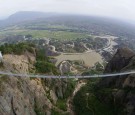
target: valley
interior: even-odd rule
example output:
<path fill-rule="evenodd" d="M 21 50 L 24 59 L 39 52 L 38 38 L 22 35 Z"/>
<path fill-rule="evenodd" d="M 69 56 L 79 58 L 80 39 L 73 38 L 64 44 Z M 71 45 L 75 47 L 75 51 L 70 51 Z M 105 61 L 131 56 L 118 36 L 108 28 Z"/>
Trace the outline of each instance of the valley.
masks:
<path fill-rule="evenodd" d="M 102 52 L 106 51 L 112 53 L 113 55 L 115 51 L 114 47 L 118 44 L 112 40 L 117 38 L 118 37 L 110 36 L 94 36 L 94 38 L 99 37 L 97 38 L 105 39 L 107 40 L 107 44 L 104 46 L 102 47 L 104 48 L 92 50 L 86 46 L 85 45 L 86 51 L 83 53 L 61 53 L 61 55 L 54 57 L 57 59 L 56 66 L 57 66 L 63 61 L 68 60 L 72 61 L 71 60 L 73 61 L 78 60 L 82 61 L 81 60 L 83 61 L 85 66 L 91 67 L 94 66 L 94 65 L 96 62 L 103 63 L 103 57 L 100 55 L 102 55 L 101 51 Z"/>
<path fill-rule="evenodd" d="M 129 115 L 134 115 L 134 104 L 131 100 L 134 100 L 134 78 L 129 75 L 104 78 L 76 79 L 68 79 L 68 76 L 88 76 L 90 75 L 112 73 L 127 71 L 134 68 L 134 53 L 135 49 L 134 45 L 135 39 L 135 33 L 131 27 L 121 22 L 102 17 L 74 15 L 57 15 L 51 14 L 51 16 L 43 13 L 35 13 L 31 15 L 31 12 L 21 12 L 13 15 L 0 23 L 0 51 L 2 51 L 3 58 L 3 62 L 0 63 L 0 71 L 10 73 L 19 74 L 31 74 L 51 76 L 59 76 L 59 78 L 52 79 L 50 78 L 33 78 L 25 77 L 0 75 L 0 114 L 3 115 L 54 115 L 88 115 L 92 114 L 99 115 L 112 115 L 116 114 Z M 61 79 L 60 76 L 67 76 L 67 79 Z M 132 51 L 126 47 L 132 48 Z M 41 16 L 41 19 L 36 17 Z M 133 113 L 133 114 L 124 114 L 127 113 Z M 17 17 L 21 15 L 21 18 Z M 27 15 L 27 18 L 24 16 Z"/>

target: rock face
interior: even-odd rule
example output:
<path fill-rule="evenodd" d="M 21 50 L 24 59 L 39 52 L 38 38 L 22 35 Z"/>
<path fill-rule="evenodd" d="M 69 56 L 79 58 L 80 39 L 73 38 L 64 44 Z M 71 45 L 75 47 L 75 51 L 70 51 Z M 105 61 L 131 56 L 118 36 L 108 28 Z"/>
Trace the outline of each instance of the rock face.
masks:
<path fill-rule="evenodd" d="M 113 104 L 115 103 L 117 107 L 117 108 L 121 108 L 121 112 L 121 114 L 126 115 L 135 115 L 135 92 L 134 94 L 135 88 L 135 74 L 133 74 L 131 75 L 119 76 L 106 78 L 102 79 L 100 83 L 99 82 L 99 87 L 103 89 L 105 88 L 109 88 L 111 91 L 111 93 L 109 94 L 104 94 L 104 96 L 102 98 L 107 105 L 110 97 L 110 95 L 111 95 L 114 101 Z M 135 70 L 135 53 L 129 49 L 127 48 L 121 48 L 120 50 L 119 48 L 117 52 L 112 59 L 108 64 L 106 67 L 105 72 L 106 73 L 120 72 L 132 70 Z M 120 112 L 116 114 L 120 115 Z"/>
<path fill-rule="evenodd" d="M 58 98 L 63 98 L 65 92 L 67 87 L 66 83 L 68 82 L 57 79 L 55 81 L 51 79 L 45 79 L 43 80 L 39 78 L 34 78 L 34 79 L 26 77 L 26 78 L 17 77 L 11 76 L 12 77 L 6 76 L 4 76 L 0 75 L 0 115 L 35 115 L 40 114 L 47 115 L 51 115 L 51 111 L 55 106 L 55 104 Z M 9 72 L 22 73 L 29 73 L 30 71 L 34 71 L 34 67 L 33 65 L 36 60 L 34 55 L 27 52 L 23 55 L 17 56 L 19 55 L 12 55 L 10 54 L 2 56 L 4 57 L 3 62 L 3 67 L 0 68 L 0 70 Z"/>
<path fill-rule="evenodd" d="M 104 73 L 110 73 L 121 72 L 126 71 L 133 70 L 135 69 L 133 64 L 134 64 L 135 53 L 129 49 L 127 48 L 120 48 L 122 49 L 118 49 L 118 50 L 114 56 L 107 65 L 105 69 Z M 122 76 L 119 76 L 115 77 L 111 77 L 103 79 L 105 81 L 101 83 L 107 85 L 109 85 L 110 87 L 111 83 L 114 87 L 114 85 L 117 86 L 122 86 L 123 82 L 124 82 L 124 78 L 128 77 L 127 76 L 123 77 L 124 76 L 120 77 Z"/>
<path fill-rule="evenodd" d="M 25 78 L 7 77 L 8 80 L 2 84 L 4 89 L 3 90 L 1 93 L 0 100 L 0 114 L 3 115 L 36 115 L 36 111 L 42 111 L 44 113 L 51 109 L 52 105 L 50 101 L 47 97 L 43 87 L 40 80 L 39 81 L 33 80 L 28 79 L 30 78 Z M 5 75 L 4 77 L 6 77 Z"/>
<path fill-rule="evenodd" d="M 11 71 L 13 71 L 19 73 L 28 73 L 32 71 L 33 69 L 34 71 L 34 67 L 33 64 L 34 64 L 36 60 L 34 54 L 28 53 L 30 52 L 25 52 L 25 54 L 23 55 L 16 55 L 8 54 L 3 56 L 3 60 L 4 68 L 6 68 L 6 70 Z"/>
<path fill-rule="evenodd" d="M 50 45 L 47 45 L 46 54 L 48 56 L 57 56 L 61 54 L 61 53 L 56 51 L 54 46 Z"/>
<path fill-rule="evenodd" d="M 129 64 L 129 62 L 133 57 L 134 55 L 135 57 L 135 53 L 129 49 L 127 48 L 120 48 L 122 49 L 118 49 L 118 50 L 107 66 L 105 70 L 105 72 L 108 72 L 121 71 L 121 69 L 122 69 Z"/>
<path fill-rule="evenodd" d="M 77 70 L 72 66 L 73 65 L 68 62 L 68 61 L 65 61 L 61 62 L 59 66 L 59 70 L 60 70 L 62 76 L 64 73 L 77 73 Z"/>

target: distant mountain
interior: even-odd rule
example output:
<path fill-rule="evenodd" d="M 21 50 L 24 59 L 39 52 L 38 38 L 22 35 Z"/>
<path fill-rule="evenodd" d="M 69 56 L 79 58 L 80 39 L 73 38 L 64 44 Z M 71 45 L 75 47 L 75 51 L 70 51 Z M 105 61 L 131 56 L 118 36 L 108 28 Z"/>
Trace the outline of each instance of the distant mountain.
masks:
<path fill-rule="evenodd" d="M 7 20 L 9 21 L 16 22 L 20 22 L 25 21 L 38 19 L 42 18 L 46 18 L 54 15 L 54 13 L 49 13 L 39 12 L 25 11 L 20 11 L 22 12 L 18 12 L 10 16 Z"/>
<path fill-rule="evenodd" d="M 28 27 L 25 29 L 33 29 L 37 30 L 42 29 L 49 29 L 43 25 L 45 25 L 47 24 L 55 26 L 56 25 L 63 25 L 67 27 L 71 28 L 73 29 L 69 31 L 71 31 L 85 32 L 96 35 L 106 34 L 113 35 L 120 37 L 129 38 L 135 38 L 135 27 L 132 25 L 122 21 L 104 17 L 91 16 L 77 15 L 62 14 L 52 13 L 39 12 L 29 11 L 22 11 L 11 15 L 10 17 L 5 20 L 0 21 L 0 27 L 3 27 L 11 25 L 19 25 L 20 28 L 26 26 L 24 27 Z M 37 28 L 32 28 L 29 25 L 36 27 Z M 56 29 L 58 28 L 53 28 Z M 66 30 L 68 31 L 70 30 Z"/>
<path fill-rule="evenodd" d="M 93 16 L 77 15 L 54 15 L 56 16 L 49 17 L 45 19 L 39 20 L 37 20 L 34 24 L 32 21 L 31 25 L 38 27 L 32 29 L 39 29 L 43 23 L 49 24 L 52 25 L 63 25 L 65 26 L 73 29 L 74 28 L 80 31 L 81 32 L 85 32 L 96 35 L 101 35 L 105 34 L 112 35 L 120 37 L 133 38 L 134 40 L 135 36 L 135 26 L 132 25 L 128 23 L 124 22 L 123 21 L 110 18 L 104 17 Z M 38 26 L 36 25 L 40 23 L 41 23 L 39 28 Z M 42 30 L 44 28 L 43 26 Z M 73 31 L 75 31 L 74 29 Z M 27 26 L 28 28 L 28 25 Z"/>
<path fill-rule="evenodd" d="M 7 19 L 3 20 L 0 21 L 0 26 L 6 26 L 19 23 L 22 22 L 35 20 L 43 18 L 46 18 L 56 15 L 56 13 L 49 13 L 41 12 L 27 11 L 22 11 L 18 12 L 9 16 Z"/>

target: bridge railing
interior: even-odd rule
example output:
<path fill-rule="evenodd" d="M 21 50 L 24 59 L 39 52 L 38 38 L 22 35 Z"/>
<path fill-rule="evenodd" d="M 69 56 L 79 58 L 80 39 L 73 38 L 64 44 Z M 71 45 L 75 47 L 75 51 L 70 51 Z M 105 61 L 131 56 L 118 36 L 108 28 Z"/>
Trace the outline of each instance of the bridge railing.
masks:
<path fill-rule="evenodd" d="M 100 77 L 98 78 L 107 77 L 111 77 L 120 76 L 132 74 L 135 74 L 135 71 L 122 72 L 116 73 L 101 74 L 97 74 L 84 76 L 78 75 L 68 76 L 64 75 L 62 76 L 48 75 L 33 74 L 25 74 L 27 73 L 24 74 L 20 73 L 22 74 L 18 73 L 14 73 L 8 72 L 0 71 L 0 75 L 7 75 L 11 77 L 15 76 L 16 77 L 25 77 L 40 78 L 55 78 L 53 79 L 57 78 L 61 79 L 70 78 L 79 78 L 77 79 L 84 78 L 95 78 Z"/>

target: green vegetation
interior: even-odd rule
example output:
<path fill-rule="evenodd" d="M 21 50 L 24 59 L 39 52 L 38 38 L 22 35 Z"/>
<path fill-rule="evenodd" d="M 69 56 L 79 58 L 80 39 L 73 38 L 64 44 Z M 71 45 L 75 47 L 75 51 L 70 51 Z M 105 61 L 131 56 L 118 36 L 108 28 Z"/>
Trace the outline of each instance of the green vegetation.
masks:
<path fill-rule="evenodd" d="M 42 73 L 49 73 L 58 74 L 57 68 L 56 68 L 54 64 L 50 62 L 48 57 L 46 56 L 45 55 L 45 49 L 39 49 L 38 51 L 37 49 L 36 61 L 35 65 L 37 72 Z M 22 43 L 13 44 L 9 44 L 5 43 L 5 44 L 0 46 L 0 52 L 1 50 L 3 54 L 13 54 L 20 55 L 27 51 L 33 53 L 34 53 L 34 49 L 36 49 L 36 46 L 34 44 L 27 42 L 20 42 Z M 2 66 L 1 62 L 0 65 Z"/>
<path fill-rule="evenodd" d="M 51 115 L 61 115 L 61 113 L 53 109 L 52 108 Z"/>
<path fill-rule="evenodd" d="M 35 108 L 35 111 L 36 115 L 44 115 L 44 113 L 40 110 L 42 109 Z"/>
<path fill-rule="evenodd" d="M 102 74 L 104 70 L 103 66 L 99 63 L 96 63 L 94 68 L 91 69 L 83 72 L 82 74 L 83 76 L 88 75 L 101 74 Z"/>
<path fill-rule="evenodd" d="M 43 49 L 39 49 L 37 52 L 36 59 L 35 68 L 36 66 L 36 71 L 40 73 L 49 73 L 57 75 L 58 73 L 58 71 L 54 64 L 53 64 L 49 61 L 49 57 L 45 56 L 45 50 Z"/>
<path fill-rule="evenodd" d="M 86 71 L 82 73 L 83 76 L 88 75 L 92 75 L 102 73 L 100 72 L 99 72 L 93 69 Z"/>
<path fill-rule="evenodd" d="M 125 115 L 124 113 L 123 106 L 120 101 L 115 98 L 114 99 L 113 93 L 115 92 L 114 88 L 99 87 L 98 84 L 100 80 L 99 78 L 95 78 L 97 79 L 92 79 L 88 80 L 88 82 L 86 86 L 82 87 L 80 91 L 76 94 L 73 100 L 74 105 L 75 107 L 75 111 L 77 114 L 78 115 Z M 131 91 L 131 89 L 124 89 L 124 91 Z"/>
<path fill-rule="evenodd" d="M 1 95 L 4 89 L 3 83 L 6 82 L 7 83 L 9 79 L 9 77 L 5 75 L 0 75 L 0 95 Z"/>
<path fill-rule="evenodd" d="M 43 113 L 41 108 L 39 108 L 35 100 L 35 106 L 34 110 L 36 114 L 37 115 L 44 115 L 44 113 Z"/>
<path fill-rule="evenodd" d="M 70 41 L 70 40 L 74 40 L 78 38 L 84 38 L 88 37 L 88 35 L 84 33 L 73 32 L 65 31 L 59 31 L 55 30 L 57 31 L 42 30 L 9 30 L 11 31 L 6 31 L 5 36 L 6 34 L 9 35 L 15 35 L 13 34 L 22 35 L 32 35 L 34 39 L 35 38 L 43 38 L 45 37 L 54 39 L 63 40 L 61 41 L 65 40 Z M 4 33 L 1 33 L 0 31 L 0 36 L 3 36 Z"/>
<path fill-rule="evenodd" d="M 64 94 L 64 98 L 67 99 L 70 95 L 71 97 L 71 95 L 73 92 L 75 88 L 76 83 L 77 82 L 73 80 L 75 79 L 69 79 L 67 85 L 66 92 Z"/>
<path fill-rule="evenodd" d="M 70 115 L 68 113 L 62 114 L 64 113 L 59 112 L 54 109 L 52 109 L 51 114 L 52 115 Z"/>
<path fill-rule="evenodd" d="M 97 84 L 98 79 L 96 79 L 94 80 L 89 82 L 88 85 L 87 84 L 84 88 L 83 86 L 79 92 L 78 90 L 78 92 L 75 96 L 73 101 L 74 103 L 75 109 L 75 113 L 76 111 L 77 115 L 114 115 L 111 111 L 111 109 L 105 104 L 101 102 L 95 94 L 96 93 L 95 86 L 96 82 Z"/>
<path fill-rule="evenodd" d="M 32 53 L 34 52 L 33 48 L 36 46 L 33 44 L 28 43 L 24 42 L 21 43 L 15 44 L 7 44 L 7 43 L 3 45 L 0 46 L 0 52 L 1 50 L 3 54 L 13 54 L 11 53 L 15 54 L 20 55 L 26 51 L 28 51 Z"/>
<path fill-rule="evenodd" d="M 82 73 L 83 76 L 88 75 L 93 75 L 102 74 L 104 72 L 100 70 L 100 71 L 93 69 L 89 69 L 91 70 L 88 70 Z"/>
<path fill-rule="evenodd" d="M 54 65 L 54 64 L 48 62 L 38 61 L 37 61 L 35 65 L 37 72 L 44 73 L 52 73 L 57 74 L 57 70 L 55 66 Z"/>
<path fill-rule="evenodd" d="M 26 25 L 26 28 L 31 29 L 41 29 L 39 30 L 48 29 L 61 29 L 65 30 L 68 29 L 72 29 L 64 25 L 56 24 L 50 24 L 43 22 L 39 22 L 41 23 L 33 23 Z"/>
<path fill-rule="evenodd" d="M 56 105 L 58 108 L 64 111 L 66 111 L 67 110 L 66 101 L 65 99 L 58 99 Z"/>
<path fill-rule="evenodd" d="M 75 107 L 75 111 L 77 114 L 78 115 L 113 115 L 118 113 L 122 114 L 121 107 L 121 105 L 119 104 L 114 103 L 114 98 L 112 94 L 113 93 L 113 89 L 111 88 L 104 88 L 98 87 L 98 84 L 101 79 L 99 78 L 93 78 L 95 79 L 91 79 L 87 80 L 87 85 L 81 88 L 80 91 L 78 91 L 73 100 L 73 102 Z M 101 65 L 97 63 L 95 66 L 95 69 L 92 69 L 88 71 L 83 73 L 82 75 L 90 75 L 102 73 L 103 70 L 100 68 L 102 67 Z"/>

